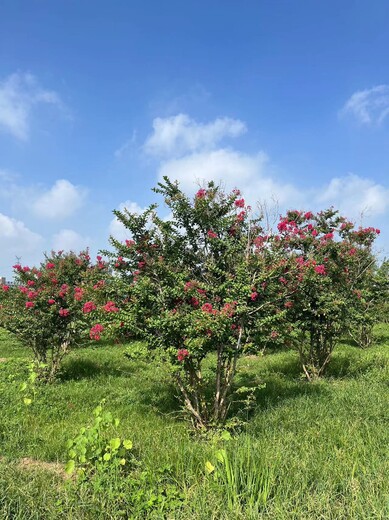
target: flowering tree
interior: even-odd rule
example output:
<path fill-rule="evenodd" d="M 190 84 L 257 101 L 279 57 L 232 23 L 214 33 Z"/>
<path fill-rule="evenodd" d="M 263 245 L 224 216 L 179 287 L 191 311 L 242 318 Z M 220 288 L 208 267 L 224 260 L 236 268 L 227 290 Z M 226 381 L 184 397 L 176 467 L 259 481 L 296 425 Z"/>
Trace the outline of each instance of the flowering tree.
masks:
<path fill-rule="evenodd" d="M 79 254 L 58 252 L 46 257 L 38 268 L 23 267 L 17 263 L 14 267 L 15 275 L 15 284 L 11 288 L 6 285 L 0 286 L 0 325 L 15 334 L 24 344 L 32 349 L 35 359 L 46 366 L 42 377 L 52 380 L 60 365 L 61 360 L 71 347 L 88 337 L 88 330 L 91 339 L 100 339 L 102 328 L 98 318 L 98 312 L 103 313 L 104 307 L 102 303 L 106 297 L 105 289 L 109 275 L 107 264 L 98 256 L 96 264 L 92 265 L 88 251 Z M 94 292 L 95 302 L 90 299 Z"/>
<path fill-rule="evenodd" d="M 273 246 L 278 251 L 282 250 L 288 263 L 285 269 L 284 279 L 291 295 L 284 304 L 288 311 L 288 320 L 295 330 L 297 338 L 296 345 L 304 372 L 309 380 L 323 374 L 330 360 L 335 344 L 351 324 L 353 316 L 360 305 L 362 293 L 369 284 L 375 261 L 371 251 L 372 245 L 379 230 L 368 228 L 355 230 L 353 224 L 339 215 L 337 211 L 330 209 L 319 213 L 289 211 L 285 217 L 281 217 L 278 227 L 279 235 L 274 237 Z"/>
<path fill-rule="evenodd" d="M 126 329 L 146 341 L 149 348 L 163 353 L 173 367 L 172 373 L 185 405 L 196 427 L 205 427 L 225 420 L 229 407 L 229 399 L 239 357 L 250 349 L 255 350 L 264 335 L 270 336 L 275 325 L 286 313 L 278 308 L 288 289 L 278 282 L 285 261 L 263 246 L 257 235 L 261 234 L 260 219 L 252 217 L 251 212 L 237 189 L 228 195 L 212 183 L 199 190 L 193 200 L 186 197 L 176 184 L 165 178 L 154 191 L 163 196 L 171 215 L 166 221 L 156 215 L 155 204 L 139 216 L 125 210 L 113 212 L 131 234 L 133 238 L 122 243 L 111 237 L 111 242 L 115 249 L 113 264 L 127 290 L 127 306 L 118 314 Z M 205 382 L 203 367 L 207 357 L 215 361 L 214 377 Z"/>

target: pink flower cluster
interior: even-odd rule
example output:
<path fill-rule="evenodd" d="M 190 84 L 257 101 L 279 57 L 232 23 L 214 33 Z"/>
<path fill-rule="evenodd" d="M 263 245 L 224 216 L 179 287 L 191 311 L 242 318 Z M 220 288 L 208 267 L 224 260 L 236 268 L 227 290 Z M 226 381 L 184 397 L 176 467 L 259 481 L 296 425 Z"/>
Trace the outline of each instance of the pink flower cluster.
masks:
<path fill-rule="evenodd" d="M 212 230 L 208 230 L 207 234 L 210 239 L 212 239 L 217 238 L 217 234 Z"/>
<path fill-rule="evenodd" d="M 202 199 L 206 197 L 207 193 L 207 191 L 203 188 L 201 188 L 201 190 L 200 188 L 196 194 L 196 199 Z"/>
<path fill-rule="evenodd" d="M 107 312 L 119 312 L 119 310 L 116 306 L 115 302 L 111 301 L 108 301 L 103 307 L 103 309 Z"/>
<path fill-rule="evenodd" d="M 104 327 L 100 324 L 95 324 L 95 325 L 91 327 L 89 334 L 91 339 L 94 340 L 100 340 L 101 338 L 101 333 L 104 329 Z"/>
<path fill-rule="evenodd" d="M 83 306 L 83 313 L 89 313 L 96 309 L 96 305 L 91 301 L 87 301 L 89 302 L 85 302 Z"/>
<path fill-rule="evenodd" d="M 182 362 L 190 355 L 188 350 L 186 349 L 179 349 L 177 352 L 177 358 L 179 362 Z"/>

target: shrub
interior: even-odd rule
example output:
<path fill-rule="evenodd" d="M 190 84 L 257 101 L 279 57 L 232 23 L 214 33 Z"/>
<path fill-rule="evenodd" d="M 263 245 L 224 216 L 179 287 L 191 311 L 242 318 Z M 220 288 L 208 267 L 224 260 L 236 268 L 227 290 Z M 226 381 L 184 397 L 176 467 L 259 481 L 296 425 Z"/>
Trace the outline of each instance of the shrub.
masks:
<path fill-rule="evenodd" d="M 374 265 L 374 258 L 371 251 L 372 244 L 379 231 L 372 228 L 354 230 L 354 225 L 331 208 L 320 213 L 289 211 L 285 217 L 281 217 L 278 227 L 279 235 L 274 236 L 273 245 L 277 251 L 282 250 L 287 261 L 282 281 L 289 290 L 289 296 L 284 305 L 287 310 L 287 318 L 295 332 L 294 345 L 298 350 L 302 367 L 308 379 L 323 375 L 330 360 L 335 344 L 343 333 L 347 331 L 361 306 L 361 295 L 372 285 L 371 276 Z M 369 321 L 365 318 L 361 323 L 366 327 Z"/>
<path fill-rule="evenodd" d="M 160 354 L 171 363 L 173 378 L 180 392 L 186 409 L 197 428 L 225 421 L 229 407 L 229 398 L 239 358 L 244 353 L 257 350 L 264 336 L 270 337 L 271 332 L 282 319 L 285 311 L 280 309 L 284 291 L 278 280 L 284 267 L 284 259 L 277 253 L 260 246 L 257 237 L 261 233 L 260 218 L 254 216 L 237 190 L 228 195 L 212 183 L 199 190 L 193 200 L 186 197 L 176 184 L 165 178 L 154 191 L 162 195 L 172 216 L 163 221 L 156 213 L 156 204 L 140 215 L 132 214 L 126 210 L 114 212 L 131 234 L 133 238 L 122 243 L 111 237 L 111 242 L 115 249 L 112 265 L 118 276 L 118 282 L 127 295 L 127 303 L 118 317 L 129 332 L 146 341 L 149 351 Z M 214 377 L 204 381 L 204 362 L 211 354 L 216 358 Z"/>
<path fill-rule="evenodd" d="M 62 359 L 70 349 L 86 339 L 90 330 L 90 326 L 96 318 L 91 311 L 98 308 L 94 303 L 84 301 L 101 279 L 105 282 L 109 274 L 107 266 L 100 258 L 93 266 L 87 251 L 79 254 L 58 252 L 46 257 L 39 268 L 18 265 L 14 265 L 15 283 L 12 287 L 4 286 L 0 287 L 0 325 L 12 332 L 27 346 L 32 349 L 37 364 L 45 364 L 45 370 L 41 372 L 41 377 L 51 381 L 59 368 Z M 98 339 L 98 332 L 94 328 L 90 335 L 94 339 Z"/>

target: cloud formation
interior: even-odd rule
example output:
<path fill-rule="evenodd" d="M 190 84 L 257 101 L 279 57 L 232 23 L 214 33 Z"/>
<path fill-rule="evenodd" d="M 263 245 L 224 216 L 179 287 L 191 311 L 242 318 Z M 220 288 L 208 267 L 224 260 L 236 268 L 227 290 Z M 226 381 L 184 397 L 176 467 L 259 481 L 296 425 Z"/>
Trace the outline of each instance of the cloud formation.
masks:
<path fill-rule="evenodd" d="M 70 182 L 64 179 L 56 181 L 52 188 L 41 195 L 34 202 L 32 207 L 35 214 L 40 217 L 54 219 L 62 219 L 70 216 L 76 212 L 82 205 L 86 196 L 86 191 L 84 188 L 74 185 Z"/>
<path fill-rule="evenodd" d="M 356 119 L 357 122 L 364 125 L 381 124 L 389 114 L 389 85 L 383 84 L 364 90 L 355 92 L 347 101 L 340 112 L 340 116 L 351 116 Z"/>
<path fill-rule="evenodd" d="M 32 231 L 21 221 L 0 213 L 0 232 L 1 254 L 1 262 L 3 270 L 0 275 L 7 275 L 12 265 L 16 262 L 17 257 L 21 258 L 21 261 L 26 261 L 26 256 L 29 260 L 38 258 L 43 244 L 43 237 L 37 233 Z"/>
<path fill-rule="evenodd" d="M 33 75 L 27 74 L 15 73 L 0 81 L 0 128 L 20 140 L 27 140 L 29 136 L 31 112 L 36 105 L 43 104 L 48 104 L 63 108 L 63 104 L 58 94 L 54 91 L 43 89 Z"/>
<path fill-rule="evenodd" d="M 389 209 L 389 189 L 377 183 L 370 179 L 364 178 L 354 174 L 350 174 L 343 177 L 331 179 L 327 186 L 316 197 L 316 204 L 321 206 L 326 205 L 333 205 L 338 208 L 348 216 L 352 216 L 356 218 L 362 214 L 367 217 L 373 217 L 385 214 Z"/>
<path fill-rule="evenodd" d="M 88 237 L 84 237 L 75 231 L 70 229 L 62 229 L 57 233 L 53 236 L 52 245 L 52 249 L 55 251 L 63 250 L 66 251 L 72 251 L 77 253 L 89 247 L 91 243 L 91 239 Z"/>
<path fill-rule="evenodd" d="M 123 241 L 130 238 L 130 233 L 118 219 L 116 216 L 111 220 L 109 227 L 109 235 L 114 237 L 116 240 Z M 143 212 L 147 208 L 142 208 L 135 202 L 128 200 L 119 205 L 119 210 L 123 212 L 126 208 L 130 213 L 135 213 L 139 214 Z"/>
<path fill-rule="evenodd" d="M 179 156 L 186 153 L 206 149 L 212 149 L 225 138 L 229 137 L 232 138 L 240 136 L 247 131 L 246 125 L 242 121 L 225 117 L 223 118 L 218 118 L 207 124 L 199 123 L 185 114 L 180 113 L 178 115 L 166 118 L 156 118 L 153 122 L 153 132 L 147 139 L 144 145 L 144 149 L 147 154 L 159 157 L 164 157 Z"/>

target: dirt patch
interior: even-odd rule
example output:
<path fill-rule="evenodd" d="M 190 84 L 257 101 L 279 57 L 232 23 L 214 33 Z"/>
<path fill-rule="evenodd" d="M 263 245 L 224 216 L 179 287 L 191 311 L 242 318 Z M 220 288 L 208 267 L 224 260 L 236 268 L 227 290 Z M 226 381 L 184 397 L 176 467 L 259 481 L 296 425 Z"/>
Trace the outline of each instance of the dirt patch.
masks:
<path fill-rule="evenodd" d="M 2 362 L 6 362 L 7 360 L 7 358 L 0 358 L 0 364 Z"/>
<path fill-rule="evenodd" d="M 65 480 L 70 478 L 71 476 L 64 471 L 64 465 L 56 462 L 47 462 L 33 459 L 29 458 L 22 458 L 19 462 L 18 466 L 23 469 L 32 470 L 36 470 L 34 469 L 50 472 L 60 477 Z"/>

